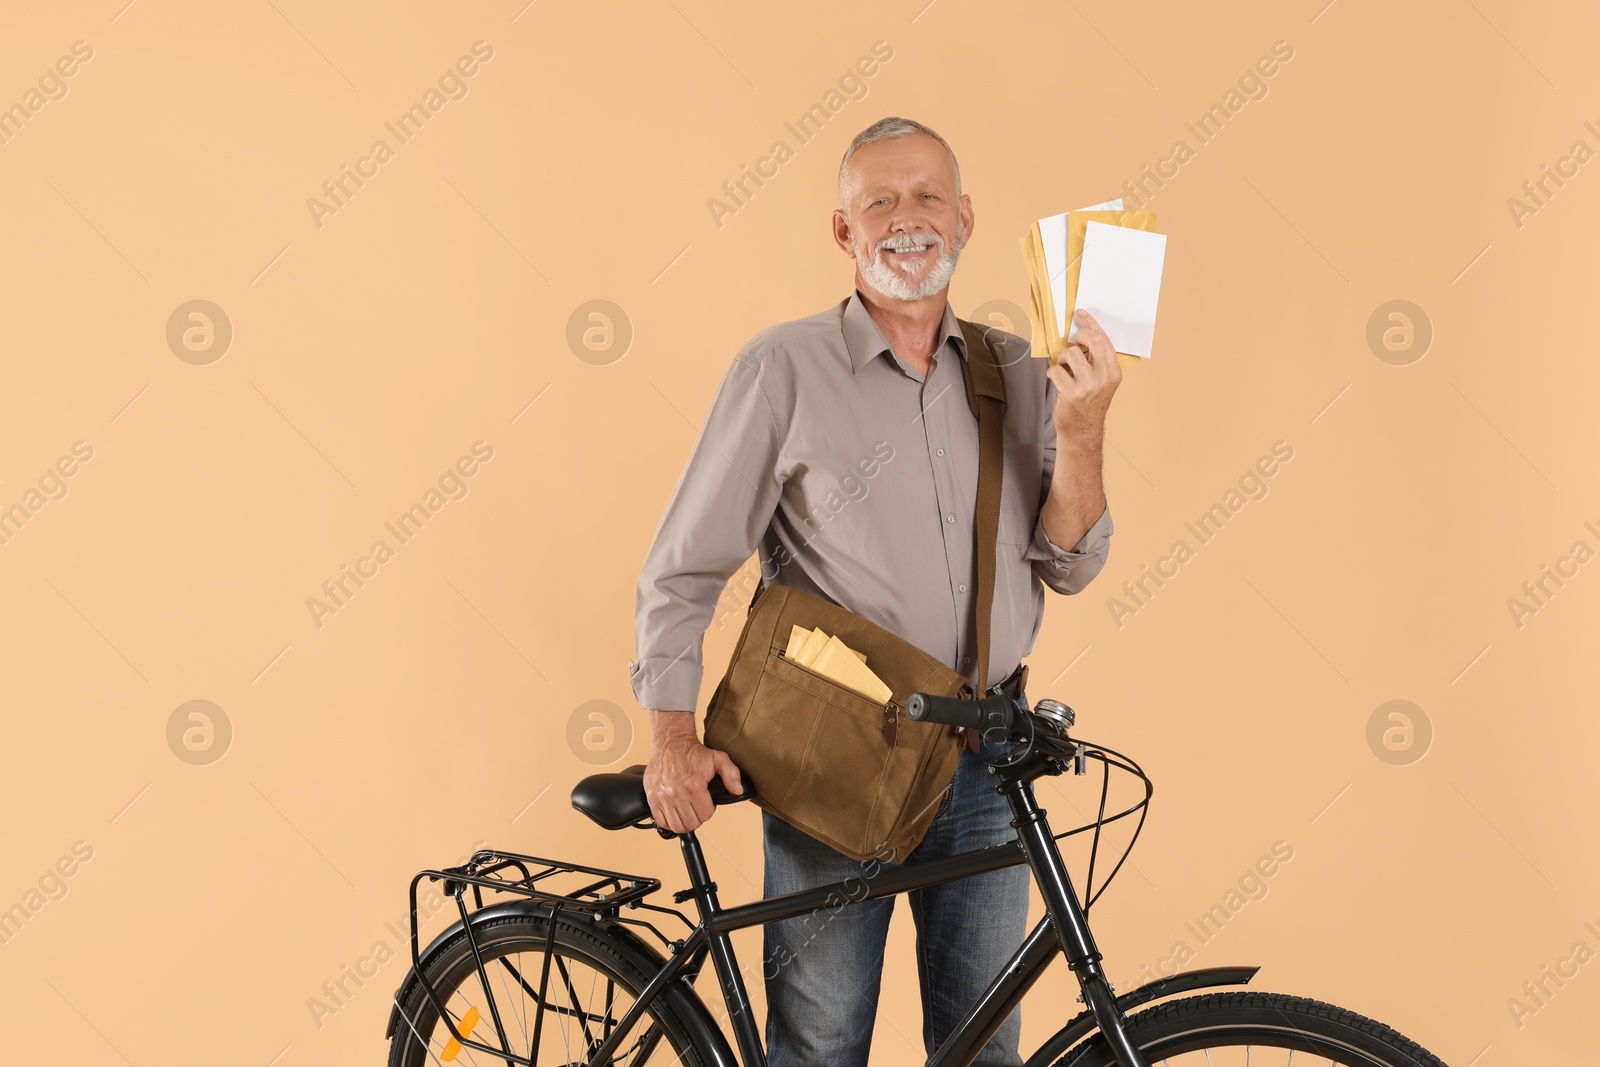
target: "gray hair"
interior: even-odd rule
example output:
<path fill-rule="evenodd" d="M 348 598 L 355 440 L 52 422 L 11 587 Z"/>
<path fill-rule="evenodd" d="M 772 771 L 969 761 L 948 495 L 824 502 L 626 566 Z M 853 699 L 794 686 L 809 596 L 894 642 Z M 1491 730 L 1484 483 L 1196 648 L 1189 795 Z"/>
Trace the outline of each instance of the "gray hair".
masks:
<path fill-rule="evenodd" d="M 856 135 L 845 152 L 839 168 L 839 196 L 841 209 L 849 212 L 848 195 L 850 185 L 848 167 L 853 154 L 864 145 L 917 133 L 929 135 L 945 148 L 954 175 L 957 200 L 962 194 L 961 178 L 955 154 L 946 141 L 932 129 L 914 120 L 891 116 L 879 120 Z"/>

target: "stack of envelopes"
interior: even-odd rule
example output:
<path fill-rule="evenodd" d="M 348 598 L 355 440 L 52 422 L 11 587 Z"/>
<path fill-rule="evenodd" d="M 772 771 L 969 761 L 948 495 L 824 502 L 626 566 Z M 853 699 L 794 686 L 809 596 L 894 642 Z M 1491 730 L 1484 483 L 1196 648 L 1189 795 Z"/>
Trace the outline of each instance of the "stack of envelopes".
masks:
<path fill-rule="evenodd" d="M 785 653 L 785 657 L 879 703 L 889 703 L 893 692 L 866 664 L 866 655 L 844 644 L 838 637 L 826 634 L 820 628 L 809 629 L 794 624 Z"/>
<path fill-rule="evenodd" d="M 1032 303 L 1032 354 L 1047 358 L 1052 366 L 1075 336 L 1077 323 L 1072 314 L 1079 306 L 1088 310 L 1109 336 L 1123 366 L 1150 357 L 1166 239 L 1165 235 L 1155 233 L 1155 212 L 1148 210 L 1124 210 L 1120 199 L 1039 219 L 1020 241 L 1028 270 Z"/>

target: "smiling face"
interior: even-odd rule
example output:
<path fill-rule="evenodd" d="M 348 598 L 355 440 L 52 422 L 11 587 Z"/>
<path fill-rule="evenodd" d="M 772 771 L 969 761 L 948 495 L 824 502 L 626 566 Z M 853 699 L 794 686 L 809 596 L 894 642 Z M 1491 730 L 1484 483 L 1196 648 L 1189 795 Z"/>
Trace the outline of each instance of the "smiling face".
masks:
<path fill-rule="evenodd" d="M 954 169 L 942 144 L 925 134 L 915 133 L 863 145 L 850 158 L 843 208 L 834 212 L 834 236 L 839 246 L 857 260 L 857 284 L 891 300 L 912 301 L 943 296 L 974 222 L 969 196 L 956 194 Z"/>

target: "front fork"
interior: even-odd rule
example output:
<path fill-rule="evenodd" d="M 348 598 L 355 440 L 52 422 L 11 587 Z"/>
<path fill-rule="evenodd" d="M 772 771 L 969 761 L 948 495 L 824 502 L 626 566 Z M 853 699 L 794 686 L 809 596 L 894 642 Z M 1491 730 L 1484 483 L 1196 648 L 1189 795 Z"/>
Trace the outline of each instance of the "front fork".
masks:
<path fill-rule="evenodd" d="M 1069 965 L 1082 988 L 1083 998 L 1121 1067 L 1149 1067 L 1126 1034 L 1125 1020 L 1101 965 L 1101 957 L 1042 808 L 1037 805 L 1030 780 L 1025 779 L 1002 785 L 1015 816 L 1012 822 L 1039 886 L 1040 891 Z"/>

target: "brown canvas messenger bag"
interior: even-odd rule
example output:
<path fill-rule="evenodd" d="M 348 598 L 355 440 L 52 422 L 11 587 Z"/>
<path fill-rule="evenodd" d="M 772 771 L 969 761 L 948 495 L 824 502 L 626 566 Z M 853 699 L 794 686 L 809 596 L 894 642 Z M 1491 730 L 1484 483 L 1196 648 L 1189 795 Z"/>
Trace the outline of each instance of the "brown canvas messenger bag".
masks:
<path fill-rule="evenodd" d="M 913 691 L 967 699 L 979 697 L 965 677 L 892 632 L 832 602 L 799 589 L 774 583 L 758 589 L 728 668 L 707 706 L 704 744 L 723 751 L 750 777 L 756 805 L 854 859 L 903 863 L 931 825 L 964 746 L 977 749 L 978 736 L 949 726 L 911 721 L 904 710 Z M 958 319 L 968 348 L 964 374 L 968 403 L 979 424 L 979 463 L 974 542 L 977 547 L 976 619 L 979 680 L 987 678 L 1003 463 L 1004 380 L 980 326 Z M 789 659 L 785 653 L 793 625 L 824 630 L 865 655 L 867 665 L 893 693 L 883 704 Z"/>

